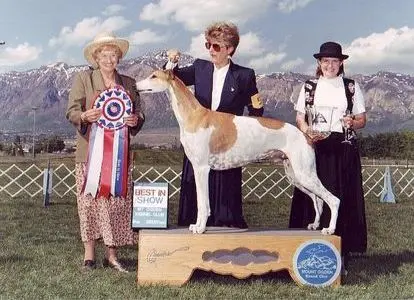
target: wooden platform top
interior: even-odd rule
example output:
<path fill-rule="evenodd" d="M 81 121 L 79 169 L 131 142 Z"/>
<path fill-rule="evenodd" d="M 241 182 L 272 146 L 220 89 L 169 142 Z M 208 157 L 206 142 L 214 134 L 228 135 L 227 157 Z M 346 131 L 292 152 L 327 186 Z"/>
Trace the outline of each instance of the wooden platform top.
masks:
<path fill-rule="evenodd" d="M 207 231 L 201 235 L 231 234 L 244 235 L 282 236 L 295 236 L 320 237 L 322 238 L 327 236 L 321 234 L 320 230 L 316 231 L 306 230 L 293 229 L 283 230 L 278 230 L 267 228 L 258 228 L 242 229 L 226 227 L 207 227 Z M 140 235 L 177 235 L 194 235 L 190 230 L 189 232 L 188 227 L 174 227 L 176 228 L 162 229 L 142 229 L 139 231 Z"/>

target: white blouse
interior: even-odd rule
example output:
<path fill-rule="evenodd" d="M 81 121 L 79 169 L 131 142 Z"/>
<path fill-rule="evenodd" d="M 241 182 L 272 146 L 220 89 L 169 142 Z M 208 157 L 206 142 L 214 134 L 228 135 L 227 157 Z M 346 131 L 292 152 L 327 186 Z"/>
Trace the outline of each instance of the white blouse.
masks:
<path fill-rule="evenodd" d="M 342 132 L 341 118 L 344 115 L 347 108 L 347 100 L 344 87 L 343 78 L 339 76 L 334 78 L 325 78 L 321 76 L 318 81 L 314 97 L 314 105 L 317 111 L 320 106 L 320 111 L 330 125 L 330 130 L 336 132 Z M 357 82 L 355 82 L 355 90 L 352 114 L 357 115 L 365 112 L 365 101 L 361 90 Z M 303 84 L 295 108 L 295 110 L 305 114 L 305 90 Z M 330 111 L 332 111 L 332 116 L 328 115 Z M 314 128 L 318 130 L 318 127 Z"/>
<path fill-rule="evenodd" d="M 224 83 L 227 73 L 229 69 L 230 63 L 227 64 L 227 65 L 219 69 L 215 66 L 214 66 L 212 90 L 212 97 L 211 110 L 215 111 L 219 107 L 221 99 L 221 96 L 224 85 Z"/>

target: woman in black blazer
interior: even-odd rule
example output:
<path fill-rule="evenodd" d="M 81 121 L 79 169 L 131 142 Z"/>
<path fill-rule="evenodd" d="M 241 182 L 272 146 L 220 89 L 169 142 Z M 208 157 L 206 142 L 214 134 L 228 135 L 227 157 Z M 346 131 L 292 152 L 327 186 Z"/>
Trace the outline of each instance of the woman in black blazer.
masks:
<path fill-rule="evenodd" d="M 211 25 L 205 30 L 205 45 L 210 55 L 210 61 L 200 59 L 196 59 L 192 65 L 181 68 L 177 66 L 179 55 L 177 51 L 168 51 L 169 60 L 165 67 L 172 70 L 188 86 L 193 85 L 196 99 L 206 108 L 242 116 L 246 107 L 250 116 L 263 116 L 263 104 L 260 99 L 256 85 L 256 78 L 253 70 L 233 63 L 230 58 L 234 53 L 239 43 L 239 35 L 237 27 L 231 23 L 218 22 Z M 242 210 L 242 168 L 236 168 L 222 171 L 210 170 L 209 179 L 209 193 L 211 213 L 206 226 L 224 226 L 242 228 L 247 227 Z M 178 225 L 187 226 L 196 222 L 197 210 L 195 179 L 192 166 L 185 155 L 183 165 L 178 217 Z"/>

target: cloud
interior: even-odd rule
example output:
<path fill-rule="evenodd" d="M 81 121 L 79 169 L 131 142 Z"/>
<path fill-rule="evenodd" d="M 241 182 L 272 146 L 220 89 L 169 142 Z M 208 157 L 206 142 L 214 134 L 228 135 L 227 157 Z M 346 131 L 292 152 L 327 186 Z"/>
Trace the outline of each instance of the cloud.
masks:
<path fill-rule="evenodd" d="M 414 63 L 414 28 L 410 28 L 405 26 L 397 29 L 391 28 L 382 33 L 374 33 L 366 37 L 361 37 L 356 39 L 349 44 L 344 46 L 343 52 L 350 56 L 345 65 L 346 71 L 351 70 L 352 73 L 367 73 L 376 72 L 380 69 L 386 71 L 413 73 Z"/>
<path fill-rule="evenodd" d="M 250 32 L 247 33 L 240 36 L 240 43 L 237 49 L 236 55 L 237 54 L 238 55 L 247 57 L 252 56 L 257 56 L 263 54 L 265 51 L 264 46 L 263 48 L 264 43 L 257 34 Z"/>
<path fill-rule="evenodd" d="M 74 55 L 66 51 L 58 51 L 54 54 L 57 55 L 53 58 L 50 58 L 48 62 L 47 60 L 47 64 L 50 64 L 58 62 L 64 62 L 69 65 L 76 65 L 80 63 L 79 58 L 78 56 L 74 56 Z M 82 63 L 87 63 L 84 61 L 82 61 Z"/>
<path fill-rule="evenodd" d="M 304 60 L 300 58 L 295 58 L 297 59 L 286 61 L 288 62 L 283 63 L 280 67 L 281 70 L 286 71 L 297 71 L 296 68 L 303 65 L 304 64 Z"/>
<path fill-rule="evenodd" d="M 43 48 L 30 45 L 30 44 L 26 42 L 18 45 L 14 49 L 13 47 L 0 48 L 0 66 L 11 66 L 22 65 L 34 61 L 38 59 L 41 52 Z M 5 46 L 0 46 L 1 47 Z"/>
<path fill-rule="evenodd" d="M 207 49 L 205 47 L 205 39 L 204 34 L 199 34 L 198 36 L 192 37 L 190 45 L 190 49 L 187 52 L 192 56 L 198 58 L 208 59 L 209 57 L 209 53 Z"/>
<path fill-rule="evenodd" d="M 129 38 L 128 39 L 131 45 L 139 45 L 155 43 L 159 43 L 165 41 L 167 38 L 167 36 L 160 35 L 150 29 L 143 29 L 145 30 L 138 31 L 130 34 Z"/>
<path fill-rule="evenodd" d="M 125 9 L 125 7 L 121 5 L 115 4 L 111 5 L 110 5 L 107 7 L 105 9 L 102 13 L 103 15 L 108 16 L 117 14 L 121 11 Z"/>
<path fill-rule="evenodd" d="M 132 22 L 120 16 L 115 16 L 102 20 L 101 18 L 97 17 L 86 18 L 79 22 L 72 28 L 68 26 L 63 27 L 57 37 L 54 37 L 49 40 L 49 46 L 54 47 L 61 47 L 82 46 L 86 42 L 92 40 L 96 35 L 98 33 L 102 31 L 110 31 L 114 32 L 127 26 Z"/>
<path fill-rule="evenodd" d="M 314 0 L 278 0 L 280 1 L 275 1 L 277 2 L 277 6 L 280 11 L 287 13 L 289 13 L 293 11 L 304 7 Z"/>
<path fill-rule="evenodd" d="M 183 24 L 186 29 L 190 31 L 198 31 L 202 30 L 209 24 L 215 21 L 226 20 L 234 22 L 238 24 L 242 24 L 253 18 L 265 12 L 273 4 L 272 0 L 253 1 L 249 0 L 229 0 L 225 1 L 219 0 L 159 0 L 158 3 L 151 3 L 144 6 L 139 19 L 165 25 L 175 22 Z"/>
<path fill-rule="evenodd" d="M 282 52 L 279 53 L 275 52 L 271 52 L 261 57 L 254 58 L 249 61 L 248 65 L 257 70 L 266 71 L 264 70 L 269 70 L 270 66 L 276 63 L 280 62 L 286 57 L 286 53 Z"/>

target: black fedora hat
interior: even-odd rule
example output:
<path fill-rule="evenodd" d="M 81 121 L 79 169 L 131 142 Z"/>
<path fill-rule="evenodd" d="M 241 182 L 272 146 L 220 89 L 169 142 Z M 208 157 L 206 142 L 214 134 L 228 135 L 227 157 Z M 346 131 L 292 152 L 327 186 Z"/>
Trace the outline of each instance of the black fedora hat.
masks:
<path fill-rule="evenodd" d="M 321 44 L 319 53 L 314 54 L 313 56 L 317 59 L 324 57 L 330 57 L 339 58 L 343 60 L 348 58 L 350 56 L 343 54 L 342 53 L 342 48 L 340 44 L 333 42 L 326 42 L 326 43 Z"/>

